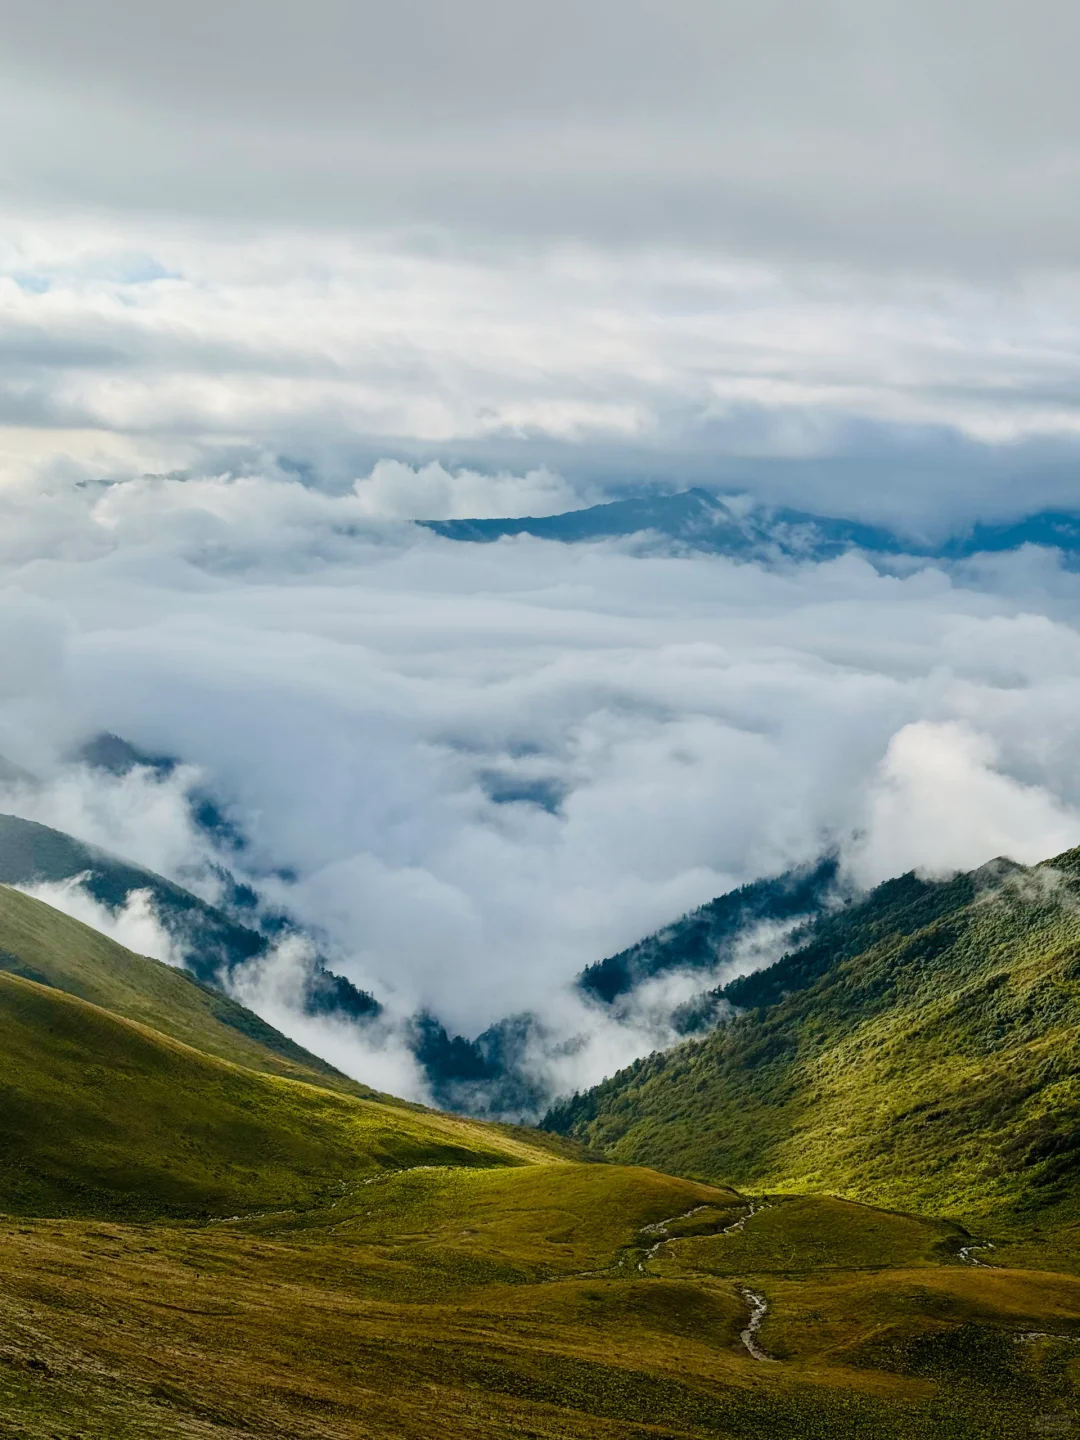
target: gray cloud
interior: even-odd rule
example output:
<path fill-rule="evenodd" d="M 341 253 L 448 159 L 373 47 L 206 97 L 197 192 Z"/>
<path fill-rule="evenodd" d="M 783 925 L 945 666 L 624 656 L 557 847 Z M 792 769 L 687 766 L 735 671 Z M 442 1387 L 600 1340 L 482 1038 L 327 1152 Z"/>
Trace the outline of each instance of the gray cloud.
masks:
<path fill-rule="evenodd" d="M 570 481 L 567 504 L 640 483 L 732 483 L 790 503 L 929 529 L 1065 500 L 1073 494 L 1080 420 L 1080 292 L 1068 277 L 1037 276 L 1008 288 L 708 257 L 686 250 L 613 252 L 583 245 L 482 255 L 448 242 L 437 254 L 388 236 L 272 232 L 238 238 L 204 227 L 23 215 L 11 215 L 0 252 L 0 470 L 107 477 L 153 472 L 253 471 L 283 463 L 323 486 L 346 488 L 381 456 L 445 462 L 453 469 L 559 471 Z"/>
<path fill-rule="evenodd" d="M 469 0 L 450 9 L 434 0 L 390 6 L 331 1 L 148 7 L 121 0 L 74 3 L 3 7 L 6 187 L 24 197 L 219 215 L 241 222 L 446 225 L 480 234 L 590 235 L 606 242 L 673 240 L 789 256 L 970 270 L 972 266 L 1072 266 L 1079 238 L 1074 137 L 1080 120 L 1072 67 L 1080 20 L 1067 0 L 963 4 L 750 0 L 515 5 Z"/>

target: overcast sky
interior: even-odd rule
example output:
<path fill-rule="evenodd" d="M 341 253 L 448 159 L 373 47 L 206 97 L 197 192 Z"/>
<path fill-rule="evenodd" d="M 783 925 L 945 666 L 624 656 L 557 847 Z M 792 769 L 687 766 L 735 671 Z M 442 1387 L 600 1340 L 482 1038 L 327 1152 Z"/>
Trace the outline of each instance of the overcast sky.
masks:
<path fill-rule="evenodd" d="M 555 1014 L 572 973 L 725 888 L 841 845 L 850 874 L 865 884 L 913 864 L 938 873 L 1007 852 L 1031 861 L 1080 839 L 1078 584 L 1050 552 L 880 574 L 860 559 L 776 569 L 606 545 L 572 549 L 524 539 L 482 550 L 437 539 L 410 518 L 559 512 L 647 485 L 719 484 L 823 513 L 859 516 L 923 537 L 1052 505 L 1080 509 L 1080 90 L 1075 79 L 1080 13 L 1076 4 L 755 0 L 456 0 L 186 0 L 0 0 L 0 749 L 49 779 L 28 807 L 42 818 L 182 878 L 207 861 L 175 784 L 102 782 L 61 763 L 68 746 L 100 727 L 181 756 L 245 823 L 254 879 L 290 871 L 287 904 L 327 933 L 342 967 L 404 1013 L 422 1002 L 471 1031 L 526 1003 Z M 420 1094 L 406 1059 L 343 1058 L 338 1038 L 325 1044 L 356 1074 Z M 506 786 L 547 787 L 550 805 L 498 799 Z M 593 1055 L 573 1082 L 598 1078 L 625 1050 Z M 154 917 L 138 912 L 123 933 L 144 936 Z"/>
<path fill-rule="evenodd" d="M 543 5 L 490 0 L 402 0 L 390 6 L 355 0 L 195 0 L 178 7 L 124 0 L 51 0 L 32 6 L 4 2 L 5 173 L 16 193 L 66 204 L 74 199 L 261 223 L 379 225 L 416 221 L 460 228 L 478 237 L 567 236 L 613 243 L 671 240 L 799 259 L 973 268 L 1074 263 L 1078 236 L 1075 137 L 1080 112 L 1073 71 L 1080 17 L 1068 0 L 885 3 L 871 0 L 550 0 Z"/>
<path fill-rule="evenodd" d="M 1077 48 L 1080 14 L 1070 3 L 931 3 L 639 0 L 366 4 L 363 0 L 195 0 L 183 6 L 99 0 L 3 2 L 0 55 L 0 453 L 95 474 L 261 467 L 284 455 L 321 484 L 342 485 L 383 455 L 557 470 L 615 488 L 642 480 L 738 480 L 778 497 L 924 527 L 1060 501 L 1069 487 L 1080 415 L 1076 379 L 1080 343 Z"/>

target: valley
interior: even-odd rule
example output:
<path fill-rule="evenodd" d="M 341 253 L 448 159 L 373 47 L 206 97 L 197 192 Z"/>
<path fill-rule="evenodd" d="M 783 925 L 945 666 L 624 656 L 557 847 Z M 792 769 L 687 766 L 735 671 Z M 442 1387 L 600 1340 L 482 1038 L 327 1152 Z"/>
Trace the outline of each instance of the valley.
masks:
<path fill-rule="evenodd" d="M 565 1136 L 427 1111 L 366 1092 L 180 972 L 130 953 L 38 900 L 0 889 L 0 1434 L 21 1440 L 421 1437 L 789 1437 L 946 1437 L 957 1440 L 1072 1433 L 1080 1419 L 1080 1266 L 1071 1238 L 1073 1185 L 1060 1173 L 1048 1192 L 1021 1169 L 1008 1183 L 1005 1203 L 957 1204 L 959 1164 L 944 1204 L 930 1204 L 927 1176 L 901 1172 L 887 1182 L 912 1197 L 909 1211 L 832 1188 L 769 1172 L 769 1184 L 749 1184 L 741 1154 L 818 1154 L 806 1137 L 786 1151 L 744 1098 L 721 1163 L 676 1147 L 717 1142 L 726 1112 L 714 1092 L 710 1130 L 680 1088 L 686 1121 L 672 1120 L 669 1174 L 641 1154 L 655 1141 L 656 1073 L 638 1114 L 646 1128 L 611 1139 L 625 1079 L 610 1084 L 592 1120 Z M 897 947 L 904 923 L 878 900 L 876 914 Z M 696 1044 L 729 1046 L 754 1014 Z M 946 903 L 921 894 L 919 916 Z"/>
<path fill-rule="evenodd" d="M 1080 86 L 1080 5 L 673 0 L 303 0 L 0 0 L 0 102 L 5 108 L 0 263 L 0 1440 L 1080 1440 Z"/>

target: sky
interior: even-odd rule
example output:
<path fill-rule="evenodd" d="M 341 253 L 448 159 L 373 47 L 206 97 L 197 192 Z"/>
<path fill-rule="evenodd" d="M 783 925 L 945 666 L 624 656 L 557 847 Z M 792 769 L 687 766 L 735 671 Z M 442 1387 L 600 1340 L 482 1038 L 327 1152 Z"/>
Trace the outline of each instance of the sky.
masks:
<path fill-rule="evenodd" d="M 571 548 L 523 537 L 486 548 L 453 544 L 409 523 L 416 519 L 553 513 L 644 490 L 719 485 L 767 502 L 884 523 L 918 540 L 1053 506 L 1079 509 L 1080 207 L 1074 55 L 1080 14 L 1067 3 L 688 3 L 399 3 L 12 3 L 0 6 L 0 751 L 47 778 L 34 814 L 167 873 L 200 884 L 208 856 L 183 807 L 184 784 L 207 784 L 251 835 L 250 874 L 327 939 L 336 964 L 402 1014 L 423 1004 L 466 1033 L 528 1006 L 573 1029 L 565 988 L 573 973 L 724 889 L 841 846 L 852 879 L 864 885 L 913 865 L 938 873 L 1007 853 L 1032 861 L 1080 841 L 1078 581 L 1050 551 L 884 571 L 859 558 L 771 568 L 617 542 Z M 174 779 L 103 780 L 64 763 L 74 744 L 102 728 L 186 762 Z M 418 1091 L 402 1057 L 377 1062 L 331 1036 L 338 1061 Z M 141 911 L 109 922 L 145 939 L 153 919 Z M 585 1079 L 628 1055 L 590 1056 Z"/>

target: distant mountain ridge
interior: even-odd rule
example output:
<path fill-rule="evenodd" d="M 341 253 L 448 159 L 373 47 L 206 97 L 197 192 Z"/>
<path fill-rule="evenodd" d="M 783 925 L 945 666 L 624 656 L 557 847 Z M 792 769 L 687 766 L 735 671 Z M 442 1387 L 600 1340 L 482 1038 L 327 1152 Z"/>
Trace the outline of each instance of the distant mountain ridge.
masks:
<path fill-rule="evenodd" d="M 487 543 L 522 534 L 565 543 L 596 541 L 651 532 L 684 548 L 762 562 L 786 560 L 828 560 L 853 551 L 882 556 L 909 556 L 954 561 L 980 554 L 1007 552 L 1029 544 L 1059 549 L 1067 557 L 1080 555 L 1080 513 L 1047 510 L 1010 523 L 980 523 L 932 544 L 884 527 L 754 502 L 749 496 L 714 492 L 697 487 L 675 494 L 628 498 L 551 516 L 489 519 L 465 519 L 419 522 L 435 533 L 458 542 Z"/>
<path fill-rule="evenodd" d="M 156 919 L 176 945 L 190 971 L 204 984 L 218 986 L 234 971 L 267 954 L 274 938 L 237 922 L 229 914 L 161 876 L 48 827 L 13 815 L 0 814 L 0 884 L 22 886 L 78 880 L 87 894 L 114 913 L 123 907 L 136 892 L 148 892 Z M 379 1001 L 315 960 L 305 981 L 305 1008 L 312 1014 L 332 1012 L 362 1018 L 379 1014 Z"/>
<path fill-rule="evenodd" d="M 577 978 L 580 990 L 609 1005 L 649 979 L 677 970 L 706 972 L 736 962 L 737 948 L 760 926 L 806 926 L 826 910 L 838 884 L 839 862 L 833 855 L 813 865 L 795 868 L 775 877 L 762 879 L 725 893 L 629 948 L 588 967 Z"/>

